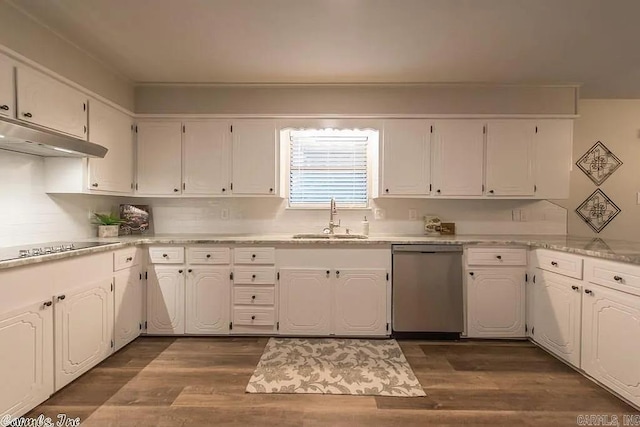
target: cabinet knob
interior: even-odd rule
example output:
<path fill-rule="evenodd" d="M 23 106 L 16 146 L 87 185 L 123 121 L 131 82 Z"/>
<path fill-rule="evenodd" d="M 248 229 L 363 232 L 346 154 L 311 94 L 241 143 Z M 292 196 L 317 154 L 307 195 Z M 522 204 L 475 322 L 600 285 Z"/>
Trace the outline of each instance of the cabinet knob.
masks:
<path fill-rule="evenodd" d="M 256 298 L 255 294 L 254 296 L 253 294 L 251 297 L 252 300 L 255 300 Z"/>
<path fill-rule="evenodd" d="M 489 193 L 492 194 L 494 193 L 494 190 L 489 190 Z"/>
<path fill-rule="evenodd" d="M 126 262 L 130 262 L 134 259 L 131 257 L 127 257 L 126 260 Z"/>
<path fill-rule="evenodd" d="M 579 289 L 579 287 L 574 285 L 572 285 L 572 289 L 575 291 L 578 291 Z"/>
<path fill-rule="evenodd" d="M 211 258 L 211 254 L 206 254 L 206 258 Z"/>
<path fill-rule="evenodd" d="M 226 190 L 225 188 L 222 188 L 222 191 L 223 193 L 227 191 Z"/>
<path fill-rule="evenodd" d="M 9 110 L 9 106 L 7 105 L 1 105 L 0 108 L 0 110 L 8 111 Z"/>
<path fill-rule="evenodd" d="M 388 193 L 389 193 L 389 189 L 385 189 L 385 192 Z"/>
<path fill-rule="evenodd" d="M 584 290 L 585 294 L 592 295 L 593 293 L 591 290 L 587 289 Z"/>
<path fill-rule="evenodd" d="M 251 256 L 252 259 L 255 259 L 256 257 L 255 253 L 254 255 L 253 253 Z"/>
<path fill-rule="evenodd" d="M 440 194 L 442 192 L 440 191 L 442 190 L 438 189 L 437 188 L 436 193 Z"/>
<path fill-rule="evenodd" d="M 274 189 L 272 188 L 270 188 L 269 191 L 271 193 L 273 193 Z"/>
<path fill-rule="evenodd" d="M 164 258 L 168 258 L 168 254 L 164 253 L 166 254 L 162 254 L 162 255 Z"/>
<path fill-rule="evenodd" d="M 173 191 L 175 192 L 179 192 L 179 189 L 178 188 L 174 188 Z"/>
<path fill-rule="evenodd" d="M 92 187 L 96 188 L 100 185 L 98 183 L 94 183 L 93 182 Z"/>
<path fill-rule="evenodd" d="M 187 273 L 191 273 L 194 271 L 191 269 L 186 270 L 189 272 Z"/>
<path fill-rule="evenodd" d="M 470 277 L 471 276 L 474 276 L 474 272 L 469 272 Z"/>
<path fill-rule="evenodd" d="M 52 306 L 53 302 L 52 304 L 52 301 L 47 301 L 43 303 L 44 307 L 48 307 Z"/>
<path fill-rule="evenodd" d="M 558 265 L 558 263 L 554 261 L 551 261 L 551 265 L 555 267 L 559 266 Z"/>
<path fill-rule="evenodd" d="M 23 116 L 29 118 L 33 117 L 31 113 L 27 112 L 28 113 L 23 113 Z"/>
<path fill-rule="evenodd" d="M 619 276 L 618 277 L 617 275 L 613 277 L 615 281 L 620 282 L 622 282 L 623 278 Z"/>
<path fill-rule="evenodd" d="M 256 275 L 254 273 L 252 276 L 252 280 L 255 280 L 256 279 Z"/>
<path fill-rule="evenodd" d="M 66 295 L 61 295 L 57 297 L 57 300 L 60 301 L 65 299 L 66 297 Z"/>
<path fill-rule="evenodd" d="M 496 257 L 498 260 L 502 260 L 502 256 L 501 255 L 497 255 Z"/>
<path fill-rule="evenodd" d="M 336 271 L 336 277 L 339 277 L 340 273 L 340 271 Z"/>
<path fill-rule="evenodd" d="M 327 276 L 331 275 L 330 274 L 330 270 L 327 270 L 326 273 Z"/>
<path fill-rule="evenodd" d="M 255 315 L 252 315 L 251 318 L 251 320 L 255 320 Z"/>
<path fill-rule="evenodd" d="M 183 270 L 181 269 L 177 271 L 180 273 L 183 273 Z"/>

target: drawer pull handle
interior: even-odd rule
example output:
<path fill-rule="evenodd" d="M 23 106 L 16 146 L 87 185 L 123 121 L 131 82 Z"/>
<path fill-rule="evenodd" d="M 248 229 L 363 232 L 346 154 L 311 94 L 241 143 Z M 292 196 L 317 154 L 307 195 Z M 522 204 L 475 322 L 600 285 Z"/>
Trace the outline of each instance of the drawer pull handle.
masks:
<path fill-rule="evenodd" d="M 9 110 L 9 106 L 5 104 L 6 105 L 1 105 L 0 108 L 0 110 L 8 111 Z"/>
<path fill-rule="evenodd" d="M 470 277 L 471 276 L 474 276 L 474 272 L 469 272 Z"/>
<path fill-rule="evenodd" d="M 593 293 L 591 290 L 587 289 L 584 290 L 585 294 L 592 295 Z"/>
<path fill-rule="evenodd" d="M 252 300 L 255 300 L 256 298 L 255 294 L 254 296 L 253 294 L 251 297 Z"/>
<path fill-rule="evenodd" d="M 256 255 L 254 254 L 251 255 L 252 260 L 256 258 Z"/>
<path fill-rule="evenodd" d="M 126 262 L 130 262 L 134 259 L 131 257 L 127 257 L 126 260 Z"/>
<path fill-rule="evenodd" d="M 168 254 L 163 254 L 161 255 L 165 258 L 168 258 Z"/>
<path fill-rule="evenodd" d="M 65 299 L 66 297 L 66 295 L 61 295 L 57 297 L 57 300 L 60 301 Z"/>
<path fill-rule="evenodd" d="M 255 320 L 255 315 L 252 315 L 251 318 L 251 320 Z"/>
<path fill-rule="evenodd" d="M 206 254 L 206 258 L 211 258 L 211 254 Z"/>
<path fill-rule="evenodd" d="M 33 117 L 31 113 L 27 112 L 28 113 L 23 113 L 23 116 L 28 118 L 32 118 Z"/>
<path fill-rule="evenodd" d="M 558 263 L 554 261 L 551 261 L 551 265 L 555 267 L 559 266 L 558 265 Z"/>
<path fill-rule="evenodd" d="M 502 256 L 501 255 L 497 255 L 496 257 L 498 260 L 502 260 Z"/>
<path fill-rule="evenodd" d="M 191 269 L 186 270 L 189 272 L 187 273 L 191 273 L 194 271 Z"/>
<path fill-rule="evenodd" d="M 617 275 L 613 277 L 615 281 L 620 282 L 622 282 L 623 278 L 619 276 L 618 277 Z"/>
<path fill-rule="evenodd" d="M 183 270 L 181 269 L 177 271 L 180 273 L 183 273 Z"/>
<path fill-rule="evenodd" d="M 572 289 L 575 291 L 578 291 L 579 289 L 579 287 L 574 285 L 572 285 Z"/>
<path fill-rule="evenodd" d="M 52 301 L 47 301 L 43 303 L 44 307 L 48 307 L 52 306 L 53 302 L 52 304 Z"/>
<path fill-rule="evenodd" d="M 252 276 L 252 280 L 255 280 L 256 279 L 256 275 L 254 273 Z"/>

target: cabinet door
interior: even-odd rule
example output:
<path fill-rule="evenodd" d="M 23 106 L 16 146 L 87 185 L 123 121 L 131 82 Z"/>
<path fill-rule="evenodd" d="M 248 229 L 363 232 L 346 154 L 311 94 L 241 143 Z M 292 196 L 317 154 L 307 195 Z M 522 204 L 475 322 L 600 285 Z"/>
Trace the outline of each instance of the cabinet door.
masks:
<path fill-rule="evenodd" d="M 90 104 L 89 123 L 89 141 L 105 146 L 109 150 L 104 158 L 89 158 L 89 168 L 88 189 L 95 191 L 101 191 L 119 193 L 132 193 L 134 163 L 133 162 L 134 154 L 132 124 L 132 119 L 127 115 L 98 101 L 92 100 Z"/>
<path fill-rule="evenodd" d="M 113 322 L 114 298 L 111 279 L 104 279 L 63 295 L 58 295 L 54 298 L 55 328 L 55 387 L 56 391 L 60 389 L 106 358 L 113 350 Z"/>
<path fill-rule="evenodd" d="M 117 273 L 114 278 L 115 313 L 114 326 L 114 331 L 115 351 L 119 350 L 139 336 L 141 330 L 142 316 L 142 280 L 139 268 L 131 268 Z"/>
<path fill-rule="evenodd" d="M 430 125 L 425 120 L 387 120 L 384 124 L 382 163 L 382 172 L 381 195 L 427 195 L 430 191 Z"/>
<path fill-rule="evenodd" d="M 535 122 L 530 120 L 493 120 L 488 122 L 487 127 L 486 176 L 486 189 L 488 195 L 507 196 L 526 196 L 534 194 L 533 158 L 534 159 L 533 141 L 535 134 Z"/>
<path fill-rule="evenodd" d="M 230 124 L 225 121 L 193 121 L 184 123 L 183 160 L 183 194 L 229 194 L 231 158 L 231 141 Z"/>
<path fill-rule="evenodd" d="M 582 354 L 582 369 L 594 378 L 637 405 L 640 405 L 640 364 L 637 359 L 640 352 L 640 297 L 586 283 L 582 300 L 583 305 Z"/>
<path fill-rule="evenodd" d="M 329 270 L 321 269 L 308 269 L 284 268 L 280 271 L 279 307 L 280 313 L 280 333 L 285 334 L 308 335 L 328 335 L 331 331 L 331 280 Z"/>
<path fill-rule="evenodd" d="M 153 266 L 149 271 L 147 286 L 147 334 L 154 334 L 167 335 L 176 334 L 184 334 L 185 330 L 185 273 L 183 267 L 169 266 Z"/>
<path fill-rule="evenodd" d="M 434 127 L 432 151 L 432 168 L 433 196 L 480 196 L 483 192 L 484 136 L 483 132 L 484 126 L 482 122 L 475 120 L 443 120 L 434 123 Z"/>
<path fill-rule="evenodd" d="M 355 269 L 345 270 L 341 269 L 336 272 L 333 293 L 334 321 L 334 334 L 339 335 L 387 335 L 387 290 L 386 269 Z"/>
<path fill-rule="evenodd" d="M 229 332 L 230 310 L 231 299 L 230 294 L 230 267 L 195 267 L 188 270 L 186 285 L 186 333 L 193 334 L 225 334 Z"/>
<path fill-rule="evenodd" d="M 534 140 L 535 148 L 535 170 L 536 198 L 545 199 L 567 199 L 569 195 L 570 172 L 573 166 L 572 159 L 573 119 L 557 120 L 542 120 L 537 122 L 537 132 Z"/>
<path fill-rule="evenodd" d="M 14 63 L 7 57 L 0 54 L 0 115 L 4 116 L 15 117 L 15 92 L 14 69 Z"/>
<path fill-rule="evenodd" d="M 525 273 L 524 269 L 497 268 L 495 269 L 475 269 L 467 272 L 467 284 L 468 336 L 479 338 L 524 337 L 525 333 L 524 327 L 525 311 L 524 285 Z"/>
<path fill-rule="evenodd" d="M 142 122 L 137 124 L 137 193 L 155 195 L 181 194 L 181 154 L 182 126 L 180 121 L 165 121 L 163 122 Z"/>
<path fill-rule="evenodd" d="M 15 417 L 20 416 L 47 399 L 54 392 L 53 381 L 53 307 L 44 305 L 42 301 L 37 303 L 8 313 L 0 314 L 0 345 L 3 350 L 0 371 L 2 382 L 0 389 L 0 414 Z"/>
<path fill-rule="evenodd" d="M 277 168 L 278 160 L 277 155 L 275 122 L 271 120 L 241 120 L 233 122 L 232 175 L 233 193 L 251 195 L 277 195 Z"/>
<path fill-rule="evenodd" d="M 17 96 L 18 118 L 25 121 L 72 135 L 81 139 L 87 139 L 87 97 L 80 92 L 50 77 L 29 68 L 17 67 Z"/>
<path fill-rule="evenodd" d="M 538 270 L 536 274 L 536 283 L 532 284 L 535 294 L 535 308 L 532 338 L 539 344 L 576 367 L 580 367 L 581 325 L 581 302 L 582 282 L 577 280 L 550 273 L 545 273 Z"/>

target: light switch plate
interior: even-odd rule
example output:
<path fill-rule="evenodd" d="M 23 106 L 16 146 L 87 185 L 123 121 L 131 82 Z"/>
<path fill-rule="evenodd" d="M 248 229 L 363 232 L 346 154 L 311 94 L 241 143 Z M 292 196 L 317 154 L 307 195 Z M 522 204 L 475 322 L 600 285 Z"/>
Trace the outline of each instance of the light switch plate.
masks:
<path fill-rule="evenodd" d="M 222 208 L 220 212 L 220 218 L 223 220 L 228 220 L 229 218 L 229 209 L 227 208 Z"/>
<path fill-rule="evenodd" d="M 417 210 L 415 209 L 409 209 L 409 220 L 417 220 L 418 218 Z"/>
<path fill-rule="evenodd" d="M 380 208 L 376 208 L 375 210 L 374 208 L 374 219 L 379 220 L 383 220 L 385 217 L 385 210 Z"/>
<path fill-rule="evenodd" d="M 520 222 L 522 217 L 522 211 L 518 209 L 514 209 L 513 211 L 512 209 L 512 221 L 516 222 Z"/>

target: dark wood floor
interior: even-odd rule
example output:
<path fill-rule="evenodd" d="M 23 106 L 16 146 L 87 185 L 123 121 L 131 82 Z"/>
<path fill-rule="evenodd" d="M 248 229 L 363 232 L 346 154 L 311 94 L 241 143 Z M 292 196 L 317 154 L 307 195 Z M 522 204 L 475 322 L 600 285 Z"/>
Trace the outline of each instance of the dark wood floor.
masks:
<path fill-rule="evenodd" d="M 428 395 L 423 398 L 403 398 L 356 396 L 245 394 L 244 390 L 266 344 L 267 338 L 164 338 L 144 337 L 137 340 L 62 390 L 27 416 L 43 414 L 54 417 L 61 413 L 80 418 L 83 426 L 206 426 L 210 425 L 275 426 L 334 426 L 493 425 L 559 425 L 576 426 L 576 416 L 583 414 L 619 415 L 637 413 L 634 409 L 528 342 L 486 342 L 438 343 L 401 341 L 401 347 Z"/>

